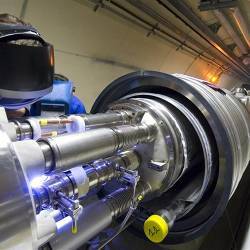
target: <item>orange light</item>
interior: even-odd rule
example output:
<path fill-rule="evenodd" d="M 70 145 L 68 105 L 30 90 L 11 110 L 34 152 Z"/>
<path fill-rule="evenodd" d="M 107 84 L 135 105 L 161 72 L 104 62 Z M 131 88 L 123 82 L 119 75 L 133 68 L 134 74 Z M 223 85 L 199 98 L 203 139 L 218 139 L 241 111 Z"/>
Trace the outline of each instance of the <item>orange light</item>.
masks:
<path fill-rule="evenodd" d="M 214 83 L 218 80 L 218 76 L 214 76 L 211 78 L 211 82 Z"/>
<path fill-rule="evenodd" d="M 221 69 L 218 68 L 213 70 L 208 72 L 207 71 L 206 77 L 208 82 L 210 82 L 214 84 L 217 84 L 222 73 Z"/>
<path fill-rule="evenodd" d="M 211 82 L 212 83 L 217 83 L 217 82 L 219 78 L 219 74 L 209 72 L 207 75 L 207 81 Z"/>
<path fill-rule="evenodd" d="M 54 49 L 52 46 L 51 52 L 49 58 L 51 67 L 52 66 L 54 66 Z"/>
<path fill-rule="evenodd" d="M 207 74 L 207 79 L 210 81 L 213 76 L 210 72 Z"/>

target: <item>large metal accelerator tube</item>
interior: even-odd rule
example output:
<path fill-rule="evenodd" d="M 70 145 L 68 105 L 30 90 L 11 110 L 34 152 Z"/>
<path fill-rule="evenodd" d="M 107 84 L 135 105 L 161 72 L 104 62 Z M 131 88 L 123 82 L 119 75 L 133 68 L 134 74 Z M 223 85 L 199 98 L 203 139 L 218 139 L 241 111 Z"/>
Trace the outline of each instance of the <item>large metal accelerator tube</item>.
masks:
<path fill-rule="evenodd" d="M 222 214 L 230 198 L 233 194 L 238 185 L 250 159 L 250 117 L 245 106 L 230 91 L 219 88 L 205 81 L 182 75 L 170 75 L 162 73 L 149 71 L 131 73 L 116 80 L 108 86 L 98 98 L 92 108 L 92 112 L 104 112 L 113 103 L 120 99 L 124 99 L 128 102 L 134 100 L 152 100 L 157 101 L 164 105 L 170 106 L 179 110 L 191 123 L 194 127 L 198 124 L 196 132 L 203 134 L 199 127 L 201 125 L 206 135 L 209 139 L 210 148 L 206 146 L 205 141 L 203 149 L 204 161 L 206 160 L 205 155 L 211 158 L 208 172 L 204 172 L 204 181 L 210 182 L 203 194 L 205 198 L 201 199 L 195 207 L 193 213 L 188 213 L 183 217 L 181 221 L 176 220 L 166 240 L 167 243 L 178 243 L 196 238 L 207 232 L 212 227 Z M 165 200 L 163 196 L 155 207 L 159 209 L 159 204 L 162 204 L 161 209 L 169 205 L 169 198 Z M 175 185 L 178 186 L 182 184 L 183 179 L 179 179 Z M 147 205 L 153 210 L 153 203 Z M 193 115 L 188 117 L 186 110 Z M 168 197 L 171 195 L 171 191 L 167 191 Z M 192 180 L 191 176 L 184 181 Z M 178 112 L 173 112 L 174 117 Z M 114 105 L 114 109 L 118 107 L 118 105 Z M 209 172 L 213 174 L 208 177 Z M 199 140 L 202 142 L 202 135 Z"/>

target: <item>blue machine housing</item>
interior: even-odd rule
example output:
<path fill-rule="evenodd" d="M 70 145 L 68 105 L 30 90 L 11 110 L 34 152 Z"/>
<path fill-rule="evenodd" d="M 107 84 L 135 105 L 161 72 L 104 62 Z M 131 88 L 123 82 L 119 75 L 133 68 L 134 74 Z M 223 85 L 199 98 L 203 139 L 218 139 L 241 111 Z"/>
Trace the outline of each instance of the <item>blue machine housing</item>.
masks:
<path fill-rule="evenodd" d="M 63 114 L 68 115 L 70 110 L 70 106 L 72 101 L 73 91 L 73 84 L 71 81 L 55 80 L 53 82 L 53 88 L 52 92 L 42 98 L 31 106 L 30 113 L 30 115 L 35 116 L 41 116 L 45 115 L 46 117 L 49 113 L 53 114 L 55 113 L 63 115 Z"/>

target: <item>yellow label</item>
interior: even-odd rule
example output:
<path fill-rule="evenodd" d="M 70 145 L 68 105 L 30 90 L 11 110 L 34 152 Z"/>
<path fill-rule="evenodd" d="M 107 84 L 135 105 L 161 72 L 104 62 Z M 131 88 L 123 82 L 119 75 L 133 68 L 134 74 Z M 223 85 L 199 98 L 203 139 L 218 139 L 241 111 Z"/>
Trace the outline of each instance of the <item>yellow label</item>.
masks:
<path fill-rule="evenodd" d="M 39 122 L 41 126 L 46 126 L 48 124 L 48 120 L 46 119 L 40 119 Z"/>

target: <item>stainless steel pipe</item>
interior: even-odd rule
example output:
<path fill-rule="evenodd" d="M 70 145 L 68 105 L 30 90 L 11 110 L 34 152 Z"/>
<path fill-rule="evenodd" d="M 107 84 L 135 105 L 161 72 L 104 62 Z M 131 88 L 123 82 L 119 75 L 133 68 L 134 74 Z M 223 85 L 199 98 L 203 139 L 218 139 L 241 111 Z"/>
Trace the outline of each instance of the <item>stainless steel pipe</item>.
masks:
<path fill-rule="evenodd" d="M 32 139 L 33 137 L 33 131 L 31 125 L 27 122 L 22 122 L 14 121 L 14 123 L 16 131 L 16 140 L 19 141 L 27 139 Z"/>
<path fill-rule="evenodd" d="M 130 112 L 121 111 L 117 112 L 111 112 L 95 114 L 91 114 L 75 115 L 82 118 L 86 130 L 97 128 L 106 127 L 118 126 L 123 125 L 127 125 L 131 123 L 133 116 Z M 16 140 L 19 141 L 27 139 L 34 139 L 34 135 L 33 130 L 35 129 L 29 119 L 20 121 L 16 120 L 12 120 L 15 126 L 16 134 Z M 50 131 L 48 130 L 55 131 L 53 130 L 60 131 L 66 131 L 66 123 L 69 123 L 68 117 L 52 117 L 44 118 L 41 117 L 37 118 L 32 118 L 33 120 L 37 120 L 38 125 L 41 119 L 45 119 L 48 121 L 48 125 L 46 125 L 45 131 Z"/>
<path fill-rule="evenodd" d="M 96 161 L 90 164 L 83 166 L 82 167 L 85 174 L 81 175 L 82 172 L 73 172 L 74 168 L 64 172 L 56 172 L 52 174 L 41 183 L 41 185 L 32 187 L 32 192 L 36 209 L 37 215 L 43 210 L 51 207 L 55 200 L 58 198 L 57 194 L 58 190 L 68 196 L 67 197 L 75 199 L 76 198 L 81 198 L 86 195 L 92 189 L 99 185 L 109 181 L 122 175 L 123 171 L 125 171 L 121 169 L 133 170 L 137 169 L 140 164 L 140 160 L 137 154 L 133 151 L 127 151 L 118 155 L 107 158 L 103 160 Z M 83 189 L 87 192 L 79 192 L 79 186 L 77 183 L 76 179 L 83 177 L 87 179 L 87 189 Z M 80 187 L 82 191 L 82 186 L 80 186 Z"/>
<path fill-rule="evenodd" d="M 131 117 L 128 112 L 124 112 L 120 111 L 122 112 L 112 112 L 95 114 L 81 115 L 85 123 L 86 130 L 95 128 L 116 126 L 125 125 L 130 123 L 131 119 Z"/>
<path fill-rule="evenodd" d="M 140 125 L 128 125 L 112 128 L 103 128 L 87 131 L 83 133 L 65 135 L 46 139 L 41 139 L 39 143 L 45 157 L 46 163 L 46 167 L 45 172 L 49 172 L 56 168 L 62 170 L 66 170 L 81 164 L 89 162 L 98 159 L 110 156 L 119 150 L 130 148 L 137 144 L 149 142 L 154 139 L 155 131 L 154 126 Z M 46 143 L 49 147 L 45 146 Z"/>
<path fill-rule="evenodd" d="M 71 230 L 72 224 L 71 220 L 66 226 L 65 224 L 62 228 L 63 230 L 60 235 L 55 236 L 49 243 L 53 250 L 63 250 L 76 249 L 82 246 L 83 243 L 86 242 L 95 236 L 99 232 L 100 232 L 111 224 L 113 218 L 110 209 L 105 202 L 97 201 L 86 207 L 85 208 L 78 221 L 78 234 L 72 234 Z"/>
<path fill-rule="evenodd" d="M 85 166 L 83 166 L 87 176 L 89 180 L 89 189 L 91 189 L 112 179 L 120 176 L 122 172 L 118 170 L 120 169 L 118 168 L 125 168 L 123 169 L 133 170 L 138 168 L 140 164 L 140 162 L 139 158 L 135 152 L 131 151 L 127 151 L 122 154 L 110 157 L 100 161 L 94 162 L 92 164 Z"/>

